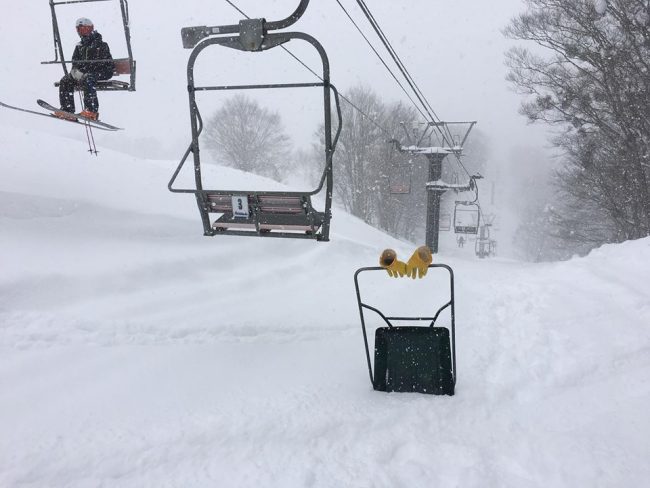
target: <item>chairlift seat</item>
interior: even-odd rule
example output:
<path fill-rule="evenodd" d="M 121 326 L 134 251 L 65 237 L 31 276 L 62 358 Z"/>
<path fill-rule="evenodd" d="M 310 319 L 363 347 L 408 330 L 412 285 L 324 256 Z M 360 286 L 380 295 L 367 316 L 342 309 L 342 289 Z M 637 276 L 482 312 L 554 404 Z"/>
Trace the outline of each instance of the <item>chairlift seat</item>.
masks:
<path fill-rule="evenodd" d="M 220 217 L 213 222 L 212 229 L 218 232 L 222 232 L 230 230 L 248 231 L 252 233 L 278 231 L 314 233 L 321 227 L 325 219 L 324 213 L 315 211 L 311 204 L 310 195 L 296 195 L 256 194 L 248 195 L 249 216 L 245 218 L 235 215 L 233 211 L 231 194 L 216 194 L 208 193 L 206 197 L 207 210 L 211 213 L 223 213 Z"/>
<path fill-rule="evenodd" d="M 478 232 L 478 227 L 474 226 L 455 226 L 455 233 L 462 234 L 477 234 Z"/>

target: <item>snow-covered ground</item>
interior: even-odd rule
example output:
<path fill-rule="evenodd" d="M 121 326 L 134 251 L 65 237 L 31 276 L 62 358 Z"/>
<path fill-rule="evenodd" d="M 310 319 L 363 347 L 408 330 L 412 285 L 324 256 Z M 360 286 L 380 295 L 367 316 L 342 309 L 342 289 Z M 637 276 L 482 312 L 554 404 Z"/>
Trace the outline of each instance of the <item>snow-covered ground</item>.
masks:
<path fill-rule="evenodd" d="M 170 194 L 165 186 L 177 162 L 141 160 L 105 149 L 97 159 L 86 155 L 82 144 L 42 133 L 2 126 L 0 174 L 0 487 L 452 487 L 642 487 L 650 481 L 650 239 L 603 247 L 586 257 L 562 263 L 533 265 L 501 259 L 477 260 L 470 249 L 442 252 L 437 258 L 453 267 L 456 273 L 458 382 L 455 397 L 373 392 L 368 378 L 352 275 L 358 267 L 375 265 L 382 248 L 393 247 L 405 258 L 417 244 L 397 241 L 335 208 L 331 242 L 203 236 L 193 197 Z M 407 303 L 429 304 L 444 286 L 433 272 L 421 281 L 393 280 L 382 274 L 373 284 Z M 217 168 L 219 178 L 233 188 L 254 176 Z"/>

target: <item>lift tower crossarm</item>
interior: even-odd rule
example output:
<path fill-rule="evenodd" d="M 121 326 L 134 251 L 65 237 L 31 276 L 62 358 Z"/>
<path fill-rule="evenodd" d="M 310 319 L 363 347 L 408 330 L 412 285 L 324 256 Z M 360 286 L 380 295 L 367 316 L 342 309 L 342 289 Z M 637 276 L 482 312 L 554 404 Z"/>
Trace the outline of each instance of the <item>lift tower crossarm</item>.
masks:
<path fill-rule="evenodd" d="M 467 184 L 454 184 L 446 183 L 441 180 L 431 181 L 426 183 L 427 190 L 434 191 L 442 191 L 453 190 L 457 192 L 463 192 L 472 191 L 476 188 L 476 184 L 475 180 L 484 178 L 480 174 L 476 174 L 471 176 Z"/>
<path fill-rule="evenodd" d="M 204 26 L 184 27 L 181 32 L 183 43 L 183 47 L 187 49 L 192 49 L 202 40 L 213 35 L 234 34 L 239 34 L 243 37 L 252 34 L 263 37 L 268 31 L 283 29 L 292 25 L 303 15 L 309 4 L 310 0 L 301 0 L 299 5 L 291 15 L 284 19 L 277 21 L 267 22 L 266 19 L 249 19 L 240 21 L 237 25 L 214 26 L 212 27 Z M 258 43 L 254 43 L 249 50 L 259 50 Z"/>
<path fill-rule="evenodd" d="M 410 146 L 403 146 L 398 140 L 394 139 L 388 141 L 393 144 L 398 151 L 413 154 L 454 154 L 458 155 L 462 154 L 464 145 L 472 129 L 477 122 L 475 121 L 449 122 L 440 121 L 438 122 L 430 122 L 426 123 L 426 127 L 418 141 L 413 141 L 407 129 L 404 128 Z M 462 138 L 457 141 L 449 141 L 445 134 L 449 133 L 448 126 L 466 125 L 467 129 Z M 445 145 L 439 146 L 422 146 L 422 142 L 428 135 L 429 139 L 434 133 L 434 128 L 438 130 L 443 136 L 441 142 Z"/>

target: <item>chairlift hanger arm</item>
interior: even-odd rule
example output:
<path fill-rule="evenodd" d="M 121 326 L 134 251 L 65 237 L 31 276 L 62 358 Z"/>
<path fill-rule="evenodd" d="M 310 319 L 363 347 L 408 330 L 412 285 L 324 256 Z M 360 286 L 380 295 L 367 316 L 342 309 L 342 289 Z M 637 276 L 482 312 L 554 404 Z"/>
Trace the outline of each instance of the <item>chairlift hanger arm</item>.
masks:
<path fill-rule="evenodd" d="M 184 27 L 181 32 L 183 41 L 183 47 L 187 49 L 192 49 L 202 40 L 213 35 L 230 34 L 238 34 L 243 33 L 248 24 L 245 20 L 236 25 L 214 26 L 212 27 L 204 26 Z M 267 22 L 265 19 L 252 19 L 261 23 L 263 30 L 263 34 L 269 31 L 283 29 L 292 25 L 299 20 L 306 10 L 309 4 L 310 0 L 300 0 L 300 4 L 292 14 L 286 18 L 278 21 Z"/>

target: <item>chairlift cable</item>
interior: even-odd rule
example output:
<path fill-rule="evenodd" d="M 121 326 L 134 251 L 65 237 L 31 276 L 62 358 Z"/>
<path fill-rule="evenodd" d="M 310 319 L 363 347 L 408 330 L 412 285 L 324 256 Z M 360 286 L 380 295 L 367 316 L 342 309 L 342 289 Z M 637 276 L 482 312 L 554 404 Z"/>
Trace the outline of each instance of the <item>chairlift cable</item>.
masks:
<path fill-rule="evenodd" d="M 230 6 L 236 10 L 247 19 L 249 19 L 251 18 L 247 15 L 238 7 L 230 0 L 225 0 Z"/>
<path fill-rule="evenodd" d="M 407 80 L 411 80 L 415 86 L 414 91 L 419 100 L 418 91 L 424 101 L 428 107 L 432 115 L 431 118 L 434 123 L 439 122 L 440 118 L 436 114 L 431 105 L 417 85 L 394 49 L 373 15 L 363 0 L 356 0 L 380 38 L 398 66 Z M 469 178 L 471 175 L 464 165 L 459 155 L 455 152 L 453 152 L 459 166 L 464 170 Z M 440 129 L 438 125 L 434 125 L 442 136 L 443 142 L 452 147 L 452 143 L 448 141 L 444 132 Z M 442 126 L 446 129 L 448 137 L 453 141 L 453 137 L 449 131 L 448 126 Z"/>
<path fill-rule="evenodd" d="M 391 56 L 406 79 L 418 98 L 426 109 L 428 108 L 427 112 L 431 114 L 431 119 L 441 135 L 444 143 L 452 147 L 452 143 L 448 141 L 445 134 L 436 123 L 441 121 L 430 104 L 410 74 L 394 49 L 373 15 L 363 0 L 357 0 L 357 2 L 380 38 Z M 459 165 L 464 170 L 468 177 L 472 176 L 462 163 L 462 161 L 455 151 L 454 155 Z M 443 126 L 446 130 L 450 140 L 453 142 L 453 138 L 447 126 Z"/>
<path fill-rule="evenodd" d="M 379 25 L 374 16 L 366 4 L 364 0 L 357 0 L 357 3 L 375 31 L 406 80 L 424 109 L 429 114 L 429 118 L 434 124 L 441 121 L 431 106 L 406 67 Z M 440 133 L 444 141 L 451 147 L 451 143 L 447 139 L 447 135 L 442 131 L 438 125 L 434 125 Z"/>
<path fill-rule="evenodd" d="M 358 3 L 374 27 L 376 26 L 376 31 L 383 43 L 384 40 L 388 51 L 393 54 L 396 64 L 403 69 L 403 73 L 406 79 L 411 81 L 413 85 L 412 87 L 419 99 L 423 100 L 423 105 L 430 115 L 432 122 L 440 122 L 441 120 L 436 113 L 424 94 L 415 81 L 397 53 L 389 40 L 381 28 L 378 22 L 366 4 L 364 0 L 358 0 Z M 442 126 L 447 130 L 447 134 L 453 143 L 453 137 L 447 126 Z M 446 139 L 441 129 L 439 131 L 443 137 L 443 141 L 452 146 Z"/>
<path fill-rule="evenodd" d="M 342 93 L 338 96 L 351 106 L 355 110 L 383 132 L 389 137 L 393 137 L 393 135 L 373 118 L 367 114 L 346 97 Z M 312 74 L 322 82 L 324 82 L 323 78 L 314 71 L 287 48 L 282 45 L 280 47 L 288 54 L 298 62 Z M 233 8 L 247 19 L 252 19 L 230 0 L 224 0 Z"/>
<path fill-rule="evenodd" d="M 427 116 L 416 103 L 403 85 L 387 64 L 365 34 L 354 20 L 346 9 L 341 3 L 340 0 L 335 0 L 343 11 L 372 50 L 379 59 L 383 65 L 389 72 L 392 77 L 396 82 L 423 118 L 427 120 Z"/>

